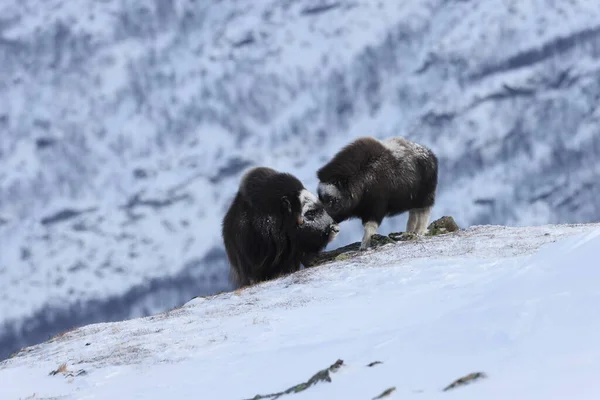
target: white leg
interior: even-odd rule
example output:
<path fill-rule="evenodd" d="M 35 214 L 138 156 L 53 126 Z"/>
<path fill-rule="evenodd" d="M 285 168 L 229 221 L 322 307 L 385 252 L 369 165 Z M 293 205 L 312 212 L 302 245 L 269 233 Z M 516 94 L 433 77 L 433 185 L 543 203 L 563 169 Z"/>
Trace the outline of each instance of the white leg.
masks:
<path fill-rule="evenodd" d="M 428 225 L 431 212 L 431 207 L 427 207 L 419 210 L 419 213 L 417 218 L 416 229 L 416 233 L 420 235 L 424 235 L 427 231 L 427 227 Z"/>
<path fill-rule="evenodd" d="M 362 241 L 359 250 L 363 251 L 368 249 L 368 247 L 370 247 L 371 242 L 371 238 L 376 232 L 379 226 L 376 222 L 372 221 L 370 221 L 363 224 L 364 229 L 364 233 Z"/>
<path fill-rule="evenodd" d="M 406 227 L 406 232 L 415 232 L 417 223 L 417 219 L 419 214 L 419 210 L 415 209 L 411 209 L 413 210 L 409 210 L 409 215 Z"/>

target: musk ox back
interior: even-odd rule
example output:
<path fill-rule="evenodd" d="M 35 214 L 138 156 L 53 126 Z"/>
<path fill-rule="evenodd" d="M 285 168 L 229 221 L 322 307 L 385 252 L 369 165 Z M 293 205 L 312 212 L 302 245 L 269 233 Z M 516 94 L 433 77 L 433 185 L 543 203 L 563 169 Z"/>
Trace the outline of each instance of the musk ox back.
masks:
<path fill-rule="evenodd" d="M 295 176 L 265 167 L 254 167 L 245 173 L 241 180 L 238 190 L 222 222 L 222 236 L 230 265 L 232 278 L 237 287 L 245 286 L 270 279 L 299 270 L 301 264 L 305 264 L 307 258 L 324 249 L 330 241 L 334 239 L 339 231 L 338 226 L 327 213 L 315 195 L 308 191 Z"/>
<path fill-rule="evenodd" d="M 360 250 L 366 250 L 370 245 L 371 237 L 377 230 L 384 218 L 409 211 L 409 215 L 406 231 L 421 234 L 426 232 L 432 208 L 435 202 L 438 177 L 438 160 L 434 153 L 425 146 L 412 142 L 402 137 L 393 137 L 382 140 L 370 137 L 362 137 L 352 142 L 340 150 L 329 162 L 316 172 L 319 179 L 318 197 L 331 217 L 338 223 L 351 218 L 361 218 L 364 230 Z"/>

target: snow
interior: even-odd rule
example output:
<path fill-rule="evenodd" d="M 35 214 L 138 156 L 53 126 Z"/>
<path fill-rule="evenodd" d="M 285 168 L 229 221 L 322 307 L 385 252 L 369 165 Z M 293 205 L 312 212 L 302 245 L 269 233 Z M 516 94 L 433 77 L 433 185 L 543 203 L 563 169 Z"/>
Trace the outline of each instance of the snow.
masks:
<path fill-rule="evenodd" d="M 193 299 L 181 307 L 158 315 L 118 322 L 93 324 L 70 331 L 45 343 L 23 349 L 19 355 L 0 363 L 0 399 L 57 397 L 62 399 L 161 398 L 248 399 L 258 394 L 275 393 L 305 381 L 340 358 L 344 362 L 339 370 L 330 373 L 331 382 L 321 382 L 288 398 L 309 399 L 337 398 L 371 399 L 390 387 L 397 388 L 388 398 L 419 398 L 504 399 L 513 396 L 529 400 L 555 398 L 593 399 L 600 395 L 600 382 L 596 379 L 600 366 L 600 323 L 597 252 L 600 241 L 600 224 L 525 227 L 477 226 L 451 234 L 392 244 L 370 250 L 348 260 L 330 263 L 242 290 Z M 484 379 L 443 392 L 451 382 L 472 372 L 484 372 Z M 65 362 L 66 373 L 48 374 Z M 366 366 L 375 360 L 382 363 L 370 367 Z"/>

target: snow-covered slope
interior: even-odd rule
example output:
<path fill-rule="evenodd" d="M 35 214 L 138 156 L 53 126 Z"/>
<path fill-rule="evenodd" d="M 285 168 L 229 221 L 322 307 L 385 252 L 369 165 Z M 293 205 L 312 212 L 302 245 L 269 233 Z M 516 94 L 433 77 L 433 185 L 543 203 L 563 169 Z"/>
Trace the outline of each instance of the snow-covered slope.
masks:
<path fill-rule="evenodd" d="M 0 5 L 0 220 L 0 356 L 72 326 L 154 313 L 180 304 L 195 295 L 214 293 L 229 288 L 218 225 L 243 169 L 258 163 L 295 173 L 313 190 L 316 186 L 315 170 L 343 145 L 357 136 L 403 134 L 432 147 L 439 154 L 441 165 L 439 202 L 433 217 L 452 214 L 461 226 L 486 223 L 513 225 L 599 220 L 600 110 L 600 8 L 588 0 L 557 2 L 551 0 L 462 2 L 440 0 L 366 1 L 255 0 L 251 2 L 145 1 L 33 1 L 7 0 Z M 344 224 L 336 246 L 357 240 L 361 227 L 356 222 Z M 402 230 L 405 217 L 386 222 L 382 231 Z"/>
<path fill-rule="evenodd" d="M 13 358 L 0 363 L 0 399 L 35 398 L 86 399 L 137 398 L 143 399 L 190 398 L 233 400 L 281 392 L 302 382 L 341 359 L 341 366 L 328 374 L 330 382 L 315 379 L 315 384 L 288 398 L 309 399 L 371 399 L 390 388 L 395 388 L 387 398 L 536 399 L 560 398 L 593 399 L 600 397 L 600 319 L 597 256 L 600 240 L 600 224 L 517 228 L 496 226 L 478 227 L 446 235 L 424 238 L 417 242 L 401 242 L 369 251 L 347 261 L 335 262 L 243 290 L 192 300 L 182 307 L 159 315 L 121 322 L 93 324 L 66 333 L 46 343 L 27 348 Z M 443 392 L 455 379 L 480 371 L 484 376 L 468 386 L 458 386 Z"/>

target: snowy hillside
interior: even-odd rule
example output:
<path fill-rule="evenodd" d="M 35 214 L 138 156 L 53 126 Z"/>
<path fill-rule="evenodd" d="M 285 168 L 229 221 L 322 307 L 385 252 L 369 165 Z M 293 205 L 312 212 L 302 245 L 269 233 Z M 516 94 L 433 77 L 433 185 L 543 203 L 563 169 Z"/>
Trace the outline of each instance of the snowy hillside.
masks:
<path fill-rule="evenodd" d="M 143 399 L 190 398 L 233 400 L 275 397 L 253 397 L 283 392 L 314 377 L 313 384 L 297 394 L 284 395 L 279 399 L 372 399 L 391 388 L 389 398 L 529 399 L 594 399 L 600 397 L 600 331 L 597 250 L 600 245 L 600 224 L 515 228 L 489 226 L 380 247 L 344 261 L 311 268 L 281 279 L 234 292 L 192 300 L 182 307 L 159 315 L 122 322 L 89 325 L 61 335 L 46 343 L 27 348 L 13 358 L 0 363 L 0 399 L 34 398 L 87 399 L 139 398 Z M 480 379 L 442 391 L 459 378 L 481 372 Z M 334 364 L 332 370 L 316 374 Z"/>
<path fill-rule="evenodd" d="M 297 174 L 311 190 L 316 188 L 315 170 L 343 145 L 356 136 L 403 134 L 430 146 L 441 157 L 440 194 L 433 218 L 451 213 L 461 226 L 490 223 L 510 225 L 597 221 L 600 217 L 599 193 L 600 7 L 587 0 L 556 2 L 550 0 L 466 2 L 435 0 L 335 1 L 273 0 L 202 2 L 180 0 L 119 2 L 94 0 L 40 2 L 9 0 L 0 3 L 0 132 L 0 308 L 0 358 L 23 345 L 35 343 L 75 325 L 146 315 L 179 305 L 193 296 L 229 289 L 218 226 L 242 171 L 250 165 L 262 164 Z M 346 223 L 332 247 L 348 243 L 361 234 L 359 223 Z M 404 217 L 385 222 L 382 231 L 403 229 Z"/>

